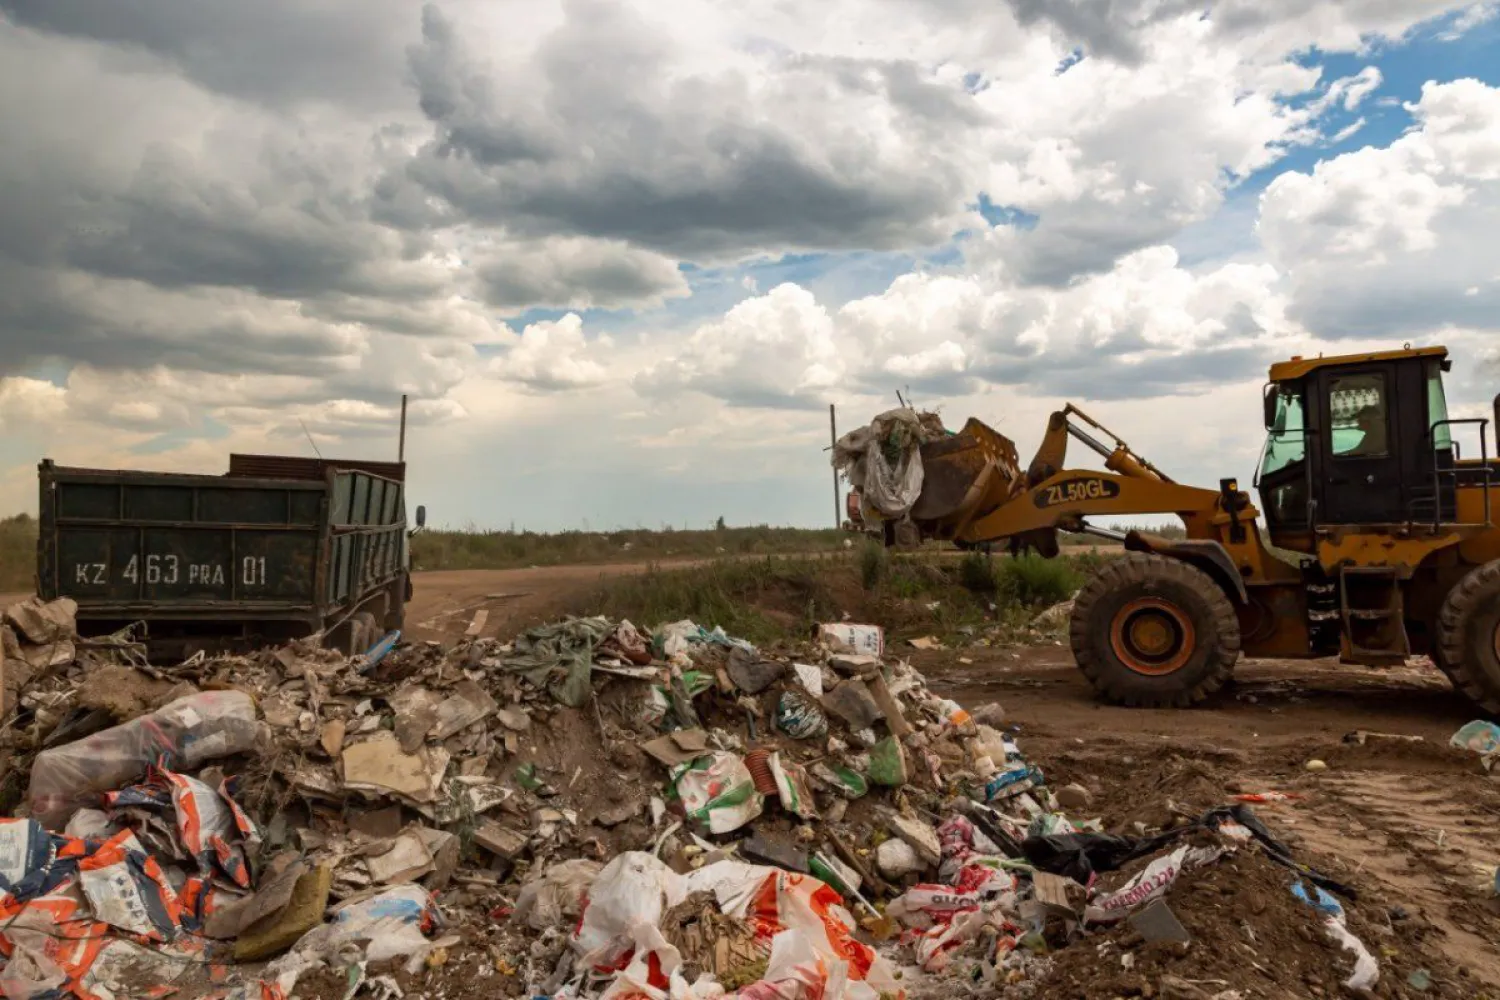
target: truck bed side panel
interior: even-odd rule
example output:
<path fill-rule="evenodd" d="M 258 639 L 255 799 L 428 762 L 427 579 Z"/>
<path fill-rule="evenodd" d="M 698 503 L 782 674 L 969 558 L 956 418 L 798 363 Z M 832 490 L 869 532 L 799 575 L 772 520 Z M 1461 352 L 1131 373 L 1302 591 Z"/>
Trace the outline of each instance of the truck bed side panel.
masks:
<path fill-rule="evenodd" d="M 79 600 L 83 613 L 119 608 L 187 609 L 229 605 L 259 611 L 310 609 L 320 603 L 316 583 L 326 486 L 315 482 L 237 481 L 214 477 L 54 469 L 42 475 L 43 528 L 39 566 L 43 596 L 67 595 Z"/>

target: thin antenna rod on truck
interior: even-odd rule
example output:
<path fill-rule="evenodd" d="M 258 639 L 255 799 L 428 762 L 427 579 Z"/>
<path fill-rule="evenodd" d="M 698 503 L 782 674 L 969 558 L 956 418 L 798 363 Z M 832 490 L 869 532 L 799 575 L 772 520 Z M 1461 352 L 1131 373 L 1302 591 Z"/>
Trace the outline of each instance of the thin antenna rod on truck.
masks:
<path fill-rule="evenodd" d="M 398 443 L 398 462 L 404 462 L 404 457 L 407 417 L 407 410 L 408 398 L 407 394 L 402 394 L 401 401 L 400 424 Z"/>

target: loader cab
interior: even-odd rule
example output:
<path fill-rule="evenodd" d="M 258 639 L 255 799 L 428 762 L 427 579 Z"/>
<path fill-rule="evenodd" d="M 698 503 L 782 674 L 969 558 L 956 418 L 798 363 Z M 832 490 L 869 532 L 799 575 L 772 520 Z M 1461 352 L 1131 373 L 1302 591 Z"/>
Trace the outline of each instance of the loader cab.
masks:
<path fill-rule="evenodd" d="M 1265 421 L 1268 432 L 1257 481 L 1266 520 L 1275 545 L 1308 553 L 1314 550 L 1314 530 L 1326 525 L 1371 525 L 1454 520 L 1455 496 L 1453 478 L 1434 476 L 1434 470 L 1453 467 L 1454 456 L 1442 379 L 1449 366 L 1445 348 L 1425 348 L 1328 358 L 1296 359 L 1272 366 L 1265 394 Z"/>

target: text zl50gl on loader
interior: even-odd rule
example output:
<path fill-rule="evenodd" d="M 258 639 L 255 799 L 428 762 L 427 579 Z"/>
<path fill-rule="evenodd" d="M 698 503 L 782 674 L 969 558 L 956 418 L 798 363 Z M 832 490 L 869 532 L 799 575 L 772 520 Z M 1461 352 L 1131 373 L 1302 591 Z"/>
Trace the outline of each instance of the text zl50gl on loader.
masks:
<path fill-rule="evenodd" d="M 1055 414 L 1033 464 L 1022 473 L 1010 441 L 973 419 L 959 433 L 921 446 L 928 482 L 912 515 L 923 536 L 948 539 L 966 547 L 1002 540 L 1055 555 L 1057 529 L 1112 534 L 1086 525 L 1084 517 L 1172 513 L 1182 518 L 1187 538 L 1168 539 L 1138 531 L 1119 536 L 1129 553 L 1111 562 L 1077 595 L 1069 635 L 1079 665 L 1103 697 L 1134 706 L 1187 706 L 1223 686 L 1240 654 L 1279 658 L 1340 657 L 1344 662 L 1376 666 L 1401 663 L 1414 654 L 1428 654 L 1462 692 L 1491 714 L 1500 715 L 1500 533 L 1492 519 L 1500 466 L 1488 456 L 1487 419 L 1451 419 L 1446 408 L 1442 375 L 1451 367 L 1443 347 L 1285 361 L 1271 366 L 1263 410 L 1268 434 L 1256 483 L 1262 509 L 1230 478 L 1214 490 L 1178 484 L 1072 405 Z M 1066 469 L 1063 461 L 1070 435 L 1102 456 L 1106 472 Z M 1461 456 L 1453 429 L 1465 423 L 1479 440 L 1479 455 Z M 1301 555 L 1286 559 L 1269 549 L 1258 526 L 1263 511 L 1270 547 Z"/>

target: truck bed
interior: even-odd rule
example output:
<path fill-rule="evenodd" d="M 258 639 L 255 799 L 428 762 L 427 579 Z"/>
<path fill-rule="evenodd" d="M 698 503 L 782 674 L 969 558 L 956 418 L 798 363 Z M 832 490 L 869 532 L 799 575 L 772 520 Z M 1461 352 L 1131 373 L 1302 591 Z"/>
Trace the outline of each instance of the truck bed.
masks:
<path fill-rule="evenodd" d="M 38 549 L 38 588 L 44 597 L 68 596 L 78 601 L 80 621 L 300 621 L 313 631 L 327 616 L 393 584 L 405 575 L 405 516 L 401 483 L 365 472 L 326 466 L 320 479 L 274 479 L 63 468 L 44 461 L 39 471 L 41 527 Z"/>

